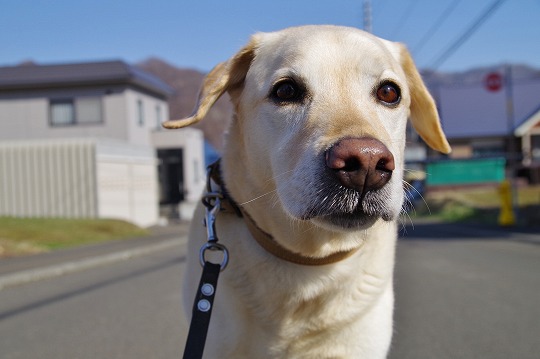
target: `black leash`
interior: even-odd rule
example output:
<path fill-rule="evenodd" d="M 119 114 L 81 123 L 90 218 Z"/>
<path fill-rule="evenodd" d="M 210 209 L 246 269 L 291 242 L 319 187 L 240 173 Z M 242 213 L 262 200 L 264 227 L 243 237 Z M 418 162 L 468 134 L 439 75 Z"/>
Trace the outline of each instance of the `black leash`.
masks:
<path fill-rule="evenodd" d="M 201 359 L 203 354 L 208 331 L 219 274 L 228 265 L 228 251 L 226 247 L 217 243 L 218 240 L 215 229 L 216 214 L 220 211 L 222 195 L 219 191 L 212 191 L 210 177 L 208 174 L 207 181 L 207 192 L 202 201 L 206 208 L 205 223 L 208 241 L 200 248 L 200 260 L 203 270 L 201 278 L 195 298 L 190 326 L 183 357 L 185 359 Z M 208 250 L 222 252 L 222 261 L 219 265 L 206 260 L 205 255 Z"/>
<path fill-rule="evenodd" d="M 221 267 L 220 265 L 206 262 L 202 274 L 193 308 L 193 312 L 183 358 L 190 359 L 202 358 L 212 311 L 212 307 L 219 274 Z"/>

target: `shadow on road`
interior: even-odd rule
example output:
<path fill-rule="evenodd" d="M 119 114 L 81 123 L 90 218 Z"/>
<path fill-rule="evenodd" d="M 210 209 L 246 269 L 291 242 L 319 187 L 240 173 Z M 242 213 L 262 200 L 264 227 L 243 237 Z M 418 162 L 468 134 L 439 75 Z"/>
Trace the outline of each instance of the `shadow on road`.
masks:
<path fill-rule="evenodd" d="M 515 240 L 526 241 L 540 244 L 540 227 L 499 227 L 490 225 L 451 223 L 423 223 L 419 224 L 410 224 L 400 227 L 399 236 L 401 240 L 477 240 L 481 239 L 488 240 L 506 240 L 510 239 Z"/>
<path fill-rule="evenodd" d="M 63 293 L 18 307 L 7 311 L 0 314 L 0 321 L 1 321 L 25 312 L 41 308 L 49 305 L 94 291 L 109 286 L 143 275 L 158 271 L 168 267 L 175 266 L 185 261 L 186 258 L 184 256 L 156 265 L 105 280 L 76 290 Z"/>

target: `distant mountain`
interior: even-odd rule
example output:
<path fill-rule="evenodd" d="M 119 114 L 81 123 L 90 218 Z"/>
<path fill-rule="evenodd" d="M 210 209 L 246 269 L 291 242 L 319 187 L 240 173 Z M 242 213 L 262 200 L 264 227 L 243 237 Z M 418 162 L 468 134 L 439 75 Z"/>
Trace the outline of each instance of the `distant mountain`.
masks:
<path fill-rule="evenodd" d="M 170 86 L 175 90 L 174 94 L 169 98 L 169 109 L 171 119 L 179 119 L 190 115 L 197 101 L 197 95 L 205 74 L 196 70 L 179 68 L 160 59 L 156 58 L 151 58 L 135 65 L 143 70 L 159 78 Z M 204 120 L 194 126 L 202 130 L 207 141 L 220 153 L 223 146 L 223 134 L 232 116 L 233 108 L 228 95 L 224 95 L 212 108 Z"/>

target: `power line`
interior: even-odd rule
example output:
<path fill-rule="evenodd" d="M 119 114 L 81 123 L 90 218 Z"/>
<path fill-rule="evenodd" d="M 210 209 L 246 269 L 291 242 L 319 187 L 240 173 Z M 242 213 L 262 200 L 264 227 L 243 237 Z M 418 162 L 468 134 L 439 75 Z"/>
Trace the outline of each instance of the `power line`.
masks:
<path fill-rule="evenodd" d="M 396 38 L 396 37 L 401 29 L 405 24 L 410 17 L 410 15 L 414 9 L 417 4 L 417 2 L 416 1 L 412 1 L 403 13 L 398 22 L 398 24 L 394 29 L 392 35 L 389 37 L 392 39 Z"/>
<path fill-rule="evenodd" d="M 417 56 L 420 51 L 442 25 L 446 19 L 448 19 L 450 14 L 453 12 L 461 0 L 454 0 L 448 7 L 444 9 L 440 15 L 435 21 L 431 27 L 412 50 L 413 53 Z"/>
<path fill-rule="evenodd" d="M 436 70 L 443 63 L 462 45 L 471 37 L 474 33 L 495 11 L 506 0 L 495 0 L 471 25 L 470 27 L 466 29 L 464 33 L 457 38 L 432 64 L 431 69 Z"/>
<path fill-rule="evenodd" d="M 372 22 L 375 23 L 380 19 L 381 14 L 386 14 L 386 8 L 388 4 L 388 2 L 384 0 L 379 0 L 377 1 L 376 2 L 377 10 L 374 14 Z"/>

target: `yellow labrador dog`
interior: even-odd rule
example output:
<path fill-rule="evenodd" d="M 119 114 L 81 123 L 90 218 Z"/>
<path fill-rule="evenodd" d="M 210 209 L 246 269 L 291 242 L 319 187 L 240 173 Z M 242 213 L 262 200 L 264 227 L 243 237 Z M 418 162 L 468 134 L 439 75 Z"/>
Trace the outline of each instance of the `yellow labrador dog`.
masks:
<path fill-rule="evenodd" d="M 402 177 L 406 122 L 409 117 L 416 130 L 430 147 L 445 154 L 451 150 L 441 129 L 435 105 L 405 47 L 352 28 L 329 26 L 305 26 L 254 35 L 246 46 L 230 59 L 214 68 L 205 79 L 194 114 L 189 118 L 165 123 L 166 128 L 178 128 L 199 121 L 222 94 L 228 91 L 234 105 L 235 114 L 227 134 L 221 165 L 221 186 L 226 188 L 229 200 L 241 209 L 241 217 L 233 211 L 223 211 L 217 217 L 217 232 L 221 242 L 229 248 L 231 260 L 220 280 L 205 352 L 205 358 L 365 358 L 369 359 L 384 358 L 388 353 L 392 332 L 393 292 L 392 280 L 398 216 L 401 210 L 404 194 Z M 206 240 L 206 232 L 200 224 L 205 209 L 201 206 L 197 211 L 191 233 L 186 285 L 186 309 L 190 311 L 201 271 L 197 251 Z"/>

